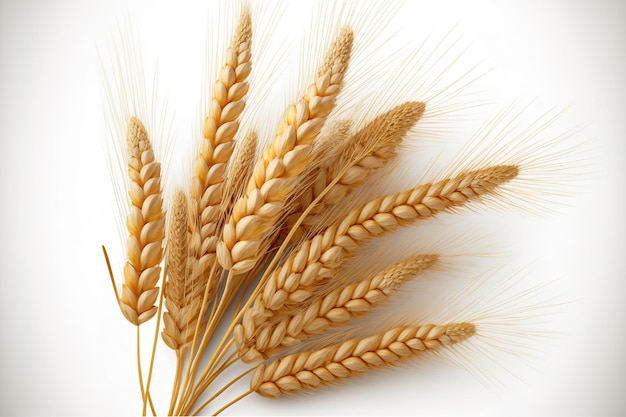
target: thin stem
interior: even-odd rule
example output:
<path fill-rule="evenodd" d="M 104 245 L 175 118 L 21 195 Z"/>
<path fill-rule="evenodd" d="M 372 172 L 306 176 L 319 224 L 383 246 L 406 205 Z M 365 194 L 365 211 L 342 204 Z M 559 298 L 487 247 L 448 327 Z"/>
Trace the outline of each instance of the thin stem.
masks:
<path fill-rule="evenodd" d="M 108 255 L 108 254 L 104 245 L 102 245 L 103 255 L 104 253 L 105 260 L 110 277 L 113 289 L 115 294 L 116 300 L 119 305 L 119 299 L 120 299 L 113 273 L 110 261 Z"/>
<path fill-rule="evenodd" d="M 180 388 L 181 379 L 184 360 L 182 349 L 176 349 L 176 359 L 177 357 L 176 367 L 175 378 L 172 390 L 170 405 L 170 407 L 168 411 L 168 415 L 173 415 L 176 402 Z"/>
<path fill-rule="evenodd" d="M 253 392 L 254 391 L 249 390 L 228 403 L 213 414 L 213 416 L 216 416 L 234 404 Z"/>
<path fill-rule="evenodd" d="M 219 344 L 215 350 L 212 357 L 200 376 L 199 381 L 207 379 L 211 371 L 217 362 L 223 357 L 234 342 L 234 340 L 222 338 Z M 205 333 L 204 341 L 209 331 L 214 330 L 221 320 L 226 308 L 232 301 L 234 291 L 225 291 L 220 300 L 219 315 L 212 317 Z M 226 283 L 226 288 L 228 288 L 231 280 L 231 275 L 229 271 Z M 200 381 L 196 386 L 196 387 L 200 386 Z M 226 293 L 230 294 L 227 297 Z M 184 399 L 187 400 L 188 396 Z M 196 389 L 193 390 L 195 393 Z"/>
<path fill-rule="evenodd" d="M 206 401 L 191 415 L 195 416 L 203 409 L 220 395 L 238 381 L 248 374 L 253 371 L 257 367 L 252 367 L 235 378 L 228 383 L 224 386 Z"/>
<path fill-rule="evenodd" d="M 357 161 L 353 161 L 352 163 L 343 168 L 340 172 L 312 202 L 303 212 L 292 227 L 263 274 L 256 287 L 244 305 L 239 311 L 230 325 L 223 337 L 223 340 L 229 337 L 233 330 L 235 325 L 240 321 L 244 312 L 251 304 L 273 271 L 282 254 L 292 239 L 296 231 L 311 211 L 326 195 L 338 182 L 350 167 L 354 165 Z"/>
<path fill-rule="evenodd" d="M 136 351 L 137 355 L 137 367 L 140 386 L 141 392 L 142 401 L 145 405 L 146 399 L 149 402 L 151 410 L 153 416 L 156 416 L 155 408 L 151 398 L 150 394 L 144 390 L 144 386 L 141 365 L 141 360 L 140 337 L 140 325 L 136 325 L 137 331 L 136 343 L 137 347 Z M 143 416 L 147 415 L 144 408 Z"/>
<path fill-rule="evenodd" d="M 201 344 L 196 353 L 196 357 L 199 358 L 201 354 L 207 346 L 210 339 L 221 320 L 227 308 L 231 303 L 237 288 L 230 291 L 231 276 L 230 271 L 225 284 L 225 288 L 219 301 L 217 309 L 214 309 L 212 317 L 207 325 L 202 339 Z M 184 414 L 188 411 L 201 393 L 206 387 L 202 381 L 206 381 L 215 363 L 216 359 L 223 357 L 223 354 L 217 355 L 223 347 L 224 338 L 221 342 L 208 364 L 204 369 L 197 382 L 193 387 L 190 385 L 184 395 L 182 404 L 187 404 Z M 228 350 L 232 344 L 232 341 L 227 344 L 225 349 Z M 194 371 L 194 377 L 197 370 L 198 364 L 195 364 Z M 181 412 L 181 404 L 177 412 Z M 197 389 L 204 386 L 200 391 Z"/>
<path fill-rule="evenodd" d="M 150 386 L 154 364 L 154 362 L 157 344 L 160 325 L 162 316 L 162 312 L 164 295 L 164 288 L 167 272 L 166 268 L 163 273 L 161 289 L 159 300 L 159 304 L 157 312 L 157 319 L 156 323 L 151 355 L 148 376 L 146 386 L 146 393 L 150 393 Z M 146 396 L 143 403 L 143 415 L 145 415 L 147 406 Z"/>
<path fill-rule="evenodd" d="M 257 263 L 257 265 L 252 271 L 248 272 L 245 278 L 242 282 L 244 283 L 243 287 L 239 293 L 237 304 L 233 310 L 233 314 L 231 318 L 231 321 L 235 319 L 238 312 L 241 308 L 242 304 L 244 301 L 246 292 L 247 292 L 257 276 L 258 276 L 264 265 L 267 260 L 267 254 L 261 262 Z"/>
<path fill-rule="evenodd" d="M 146 400 L 141 365 L 141 360 L 140 337 L 140 327 L 138 324 L 136 327 L 137 330 L 136 335 L 136 345 L 137 363 L 137 367 L 140 386 L 141 391 L 142 401 L 145 405 Z M 143 416 L 147 415 L 144 408 Z"/>
<path fill-rule="evenodd" d="M 211 372 L 215 366 L 224 356 L 232 346 L 234 342 L 234 338 L 231 338 L 224 346 L 220 351 L 216 350 L 216 354 L 212 359 L 207 366 L 208 372 Z M 235 354 L 235 352 L 232 353 Z"/>
<path fill-rule="evenodd" d="M 207 377 L 201 380 L 196 386 L 196 388 L 190 402 L 192 404 L 196 402 L 199 397 L 209 386 L 213 381 L 227 369 L 239 360 L 237 353 L 233 352 L 221 366 Z M 191 407 L 187 407 L 185 413 L 189 412 Z"/>
<path fill-rule="evenodd" d="M 221 358 L 232 345 L 233 341 L 230 337 L 236 324 L 240 321 L 244 312 L 250 305 L 259 292 L 291 240 L 294 236 L 295 232 L 316 204 L 319 203 L 330 190 L 339 180 L 349 167 L 347 165 L 327 186 L 317 197 L 304 211 L 293 226 L 266 269 L 254 290 L 246 302 L 234 317 L 222 338 L 212 358 L 200 377 L 201 380 L 205 379 L 216 362 L 217 358 Z M 191 404 L 190 397 L 195 398 L 198 393 L 192 388 L 193 382 L 189 380 L 189 372 L 191 368 L 191 363 L 189 365 L 187 378 L 185 382 L 186 389 L 178 409 L 180 413 L 182 404 L 188 403 Z M 193 374 L 194 378 L 197 368 L 197 361 L 200 354 L 206 346 L 206 336 L 214 326 L 215 316 L 211 318 L 207 327 L 199 349 L 193 361 Z M 223 311 L 222 306 L 227 293 L 230 295 L 232 301 L 232 292 L 225 290 L 219 303 L 218 311 Z M 233 276 L 229 270 L 225 287 L 228 288 Z M 192 349 L 195 348 L 199 327 L 197 327 Z M 224 409 L 233 404 L 228 404 Z M 211 276 L 215 272 L 213 268 Z M 198 388 L 201 384 L 196 385 Z"/>
<path fill-rule="evenodd" d="M 150 406 L 151 410 L 153 416 L 156 417 L 156 413 L 154 405 L 152 401 L 152 399 L 150 393 L 148 392 L 147 394 L 148 402 Z"/>
<path fill-rule="evenodd" d="M 206 367 L 203 372 L 193 390 L 191 397 L 188 397 L 187 406 L 182 410 L 183 414 L 188 414 L 193 404 L 197 401 L 199 397 L 218 376 L 224 371 L 238 360 L 237 353 L 233 352 L 219 368 L 212 373 L 214 365 L 209 368 L 209 366 Z M 223 357 L 223 353 L 227 350 L 223 350 L 219 355 L 218 362 Z M 229 343 L 226 349 L 227 349 L 233 344 Z M 214 359 L 217 355 L 216 353 L 212 359 Z"/>
<path fill-rule="evenodd" d="M 196 362 L 199 360 L 199 355 L 197 351 L 195 356 L 194 354 L 198 341 L 198 337 L 200 332 L 200 328 L 206 309 L 210 284 L 210 280 L 216 278 L 214 277 L 217 265 L 215 261 L 209 274 L 209 280 L 204 291 L 203 300 L 197 320 L 189 356 L 189 360 L 183 385 L 183 393 L 177 414 L 180 414 L 180 407 L 186 400 L 189 396 L 191 392 L 197 366 Z"/>
<path fill-rule="evenodd" d="M 222 338 L 212 358 L 200 377 L 201 381 L 205 379 L 220 358 L 222 358 L 234 341 L 230 338 L 235 326 L 241 319 L 244 312 L 250 305 L 255 297 L 259 292 L 291 240 L 292 240 L 295 232 L 316 204 L 323 199 L 330 190 L 340 179 L 350 166 L 356 164 L 353 160 L 353 163 L 343 168 L 341 172 L 337 175 L 304 211 L 293 226 L 266 269 L 265 272 L 247 301 L 234 317 Z M 185 388 L 182 400 L 177 410 L 180 412 L 183 404 L 190 403 L 190 397 L 196 397 L 197 392 L 192 388 L 197 369 L 199 357 L 208 343 L 207 339 L 207 335 L 212 334 L 212 330 L 215 326 L 217 316 L 221 316 L 224 310 L 223 306 L 230 304 L 224 302 L 228 296 L 232 302 L 232 291 L 225 290 L 216 310 L 214 310 L 215 315 L 211 318 L 202 338 L 200 346 L 198 350 L 189 364 L 185 381 Z M 199 322 L 198 322 L 192 346 L 192 353 L 196 346 L 199 328 Z M 228 289 L 230 283 L 234 277 L 229 270 L 226 282 L 226 289 Z M 208 290 L 208 285 L 203 303 L 203 307 L 200 318 L 204 312 Z M 210 276 L 214 275 L 216 264 L 214 264 Z M 222 411 L 232 404 L 229 404 L 220 411 Z M 195 386 L 200 387 L 200 383 Z"/>

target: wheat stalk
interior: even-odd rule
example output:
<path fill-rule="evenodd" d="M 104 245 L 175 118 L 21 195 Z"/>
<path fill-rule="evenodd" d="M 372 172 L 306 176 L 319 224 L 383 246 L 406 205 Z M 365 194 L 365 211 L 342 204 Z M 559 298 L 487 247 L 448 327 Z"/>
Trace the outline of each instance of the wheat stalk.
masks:
<path fill-rule="evenodd" d="M 361 317 L 375 306 L 383 302 L 402 284 L 432 266 L 438 259 L 438 255 L 416 255 L 401 260 L 387 267 L 368 278 L 334 289 L 327 294 L 318 296 L 312 303 L 289 314 L 282 315 L 279 322 L 271 325 L 264 324 L 257 329 L 252 340 L 244 340 L 244 335 L 248 332 L 239 324 L 235 329 L 234 336 L 239 355 L 244 362 L 250 362 L 274 356 L 286 348 L 291 347 L 312 336 L 321 334 L 330 328 L 335 327 Z"/>
<path fill-rule="evenodd" d="M 336 98 L 340 91 L 351 53 L 353 38 L 352 30 L 346 26 L 336 38 L 315 78 L 315 82 L 310 85 L 302 99 L 296 104 L 288 107 L 273 139 L 256 164 L 245 194 L 235 204 L 230 217 L 223 230 L 223 240 L 218 243 L 217 252 L 221 266 L 236 273 L 241 273 L 251 270 L 257 262 L 257 257 L 265 236 L 271 231 L 280 216 L 285 204 L 285 200 L 291 193 L 310 160 L 312 144 L 317 137 L 334 105 Z"/>
<path fill-rule="evenodd" d="M 455 323 L 443 325 L 404 326 L 395 328 L 380 334 L 364 338 L 356 338 L 323 349 L 289 355 L 267 364 L 259 364 L 250 380 L 250 390 L 266 397 L 274 398 L 306 389 L 314 389 L 324 385 L 336 383 L 374 368 L 391 365 L 425 351 L 443 348 L 468 339 L 476 333 L 476 327 L 470 323 Z"/>
<path fill-rule="evenodd" d="M 195 415 L 251 371 L 250 389 L 216 411 L 221 411 L 252 392 L 271 398 L 336 383 L 374 368 L 395 364 L 423 352 L 444 348 L 472 337 L 484 323 L 471 314 L 452 324 L 405 325 L 416 321 L 411 317 L 400 327 L 385 326 L 382 333 L 357 338 L 373 321 L 361 322 L 375 307 L 389 300 L 401 285 L 437 263 L 436 250 L 408 257 L 385 267 L 378 260 L 376 270 L 356 273 L 349 262 L 368 242 L 402 227 L 485 199 L 496 198 L 511 190 L 502 188 L 528 166 L 506 146 L 484 146 L 507 164 L 490 165 L 493 159 L 462 152 L 462 161 L 447 178 L 420 184 L 404 191 L 380 196 L 362 204 L 350 202 L 353 190 L 369 182 L 377 171 L 392 164 L 414 126 L 423 118 L 426 103 L 401 95 L 398 85 L 391 86 L 390 93 L 351 108 L 360 97 L 350 97 L 350 91 L 339 101 L 355 44 L 352 26 L 344 26 L 334 38 L 304 93 L 287 107 L 273 137 L 261 138 L 264 126 L 246 126 L 248 133 L 239 137 L 240 123 L 255 119 L 244 115 L 251 71 L 252 20 L 250 10 L 244 6 L 225 54 L 225 61 L 215 82 L 203 126 L 188 193 L 179 190 L 172 201 L 169 217 L 162 298 L 156 307 L 166 225 L 161 190 L 161 166 L 155 159 L 146 129 L 138 118 L 130 118 L 127 131 L 129 194 L 132 205 L 126 221 L 129 233 L 121 296 L 115 293 L 124 316 L 137 327 L 137 366 L 145 413 L 150 402 L 150 385 L 161 316 L 165 322 L 161 333 L 164 343 L 175 351 L 177 361 L 169 414 L 190 414 L 200 401 L 206 400 L 194 411 Z M 158 318 L 147 383 L 144 389 L 138 326 L 154 316 Z M 232 364 L 268 360 L 235 378 L 219 389 L 211 389 Z M 356 67 L 356 90 L 377 79 L 381 70 Z M 372 104 L 386 103 L 372 120 L 363 118 Z M 361 43 L 354 50 L 366 53 L 371 38 L 365 29 Z M 437 112 L 437 94 L 424 101 Z M 357 30 L 365 24 L 345 10 Z M 268 144 L 257 158 L 257 145 L 265 138 Z M 261 36 L 255 43 L 262 53 L 267 45 Z M 105 251 L 112 281 L 117 289 Z M 525 131 L 535 134 L 538 127 Z M 350 113 L 351 120 L 340 119 Z"/>
<path fill-rule="evenodd" d="M 129 235 L 127 242 L 127 252 L 128 260 L 123 268 L 124 282 L 119 302 L 122 313 L 132 323 L 138 326 L 153 317 L 158 308 L 154 305 L 160 290 L 156 285 L 160 278 L 160 264 L 163 254 L 162 242 L 165 234 L 165 220 L 162 208 L 161 183 L 161 166 L 155 159 L 147 131 L 139 119 L 132 117 L 129 122 L 126 136 L 129 158 L 128 162 L 129 192 L 131 207 L 127 219 Z"/>
<path fill-rule="evenodd" d="M 275 316 L 279 310 L 307 301 L 312 293 L 311 286 L 324 282 L 333 276 L 337 267 L 365 241 L 396 229 L 400 226 L 431 217 L 442 211 L 451 210 L 487 194 L 497 192 L 496 188 L 515 178 L 519 172 L 517 166 L 498 165 L 491 167 L 465 173 L 434 183 L 423 184 L 403 192 L 379 197 L 354 210 L 340 222 L 326 229 L 323 233 L 303 242 L 283 264 L 269 275 L 261 291 L 256 297 L 252 306 L 245 311 L 242 321 L 246 339 L 252 338 L 258 326 L 271 317 Z"/>
<path fill-rule="evenodd" d="M 193 297 L 192 283 L 189 277 L 188 252 L 188 199 L 185 193 L 180 190 L 175 195 L 169 215 L 169 226 L 166 264 L 167 278 L 164 290 L 166 311 L 163 316 L 164 326 L 162 337 L 164 341 L 170 348 L 177 350 L 185 348 L 192 340 L 200 308 L 199 299 Z"/>
<path fill-rule="evenodd" d="M 222 211 L 230 215 L 230 210 L 238 198 L 244 194 L 246 186 L 252 175 L 254 165 L 254 161 L 258 140 L 257 132 L 250 131 L 240 140 L 228 170 L 228 174 L 224 191 L 224 195 L 222 203 Z"/>
<path fill-rule="evenodd" d="M 199 279 L 199 297 L 203 296 L 205 284 L 208 280 L 207 273 L 214 263 L 221 203 L 227 163 L 235 147 L 234 137 L 240 127 L 238 119 L 245 107 L 244 98 L 250 85 L 246 80 L 251 71 L 251 42 L 252 36 L 250 11 L 244 7 L 231 43 L 226 52 L 226 61 L 214 85 L 213 96 L 203 127 L 203 137 L 199 154 L 195 164 L 195 174 L 192 180 L 189 229 L 191 233 L 189 249 L 192 261 L 192 279 Z M 216 285 L 215 280 L 210 280 L 209 296 L 213 293 Z"/>
<path fill-rule="evenodd" d="M 301 200 L 301 207 L 305 208 L 329 186 L 330 188 L 319 202 L 309 213 L 303 221 L 301 227 L 304 232 L 317 225 L 318 230 L 324 215 L 328 209 L 350 194 L 353 189 L 361 185 L 375 172 L 396 156 L 398 148 L 409 129 L 417 123 L 425 111 L 425 103 L 419 102 L 405 102 L 378 116 L 347 139 L 340 155 L 331 162 L 326 169 L 320 169 L 311 190 L 311 195 Z M 291 216 L 292 222 L 302 214 L 301 210 Z"/>

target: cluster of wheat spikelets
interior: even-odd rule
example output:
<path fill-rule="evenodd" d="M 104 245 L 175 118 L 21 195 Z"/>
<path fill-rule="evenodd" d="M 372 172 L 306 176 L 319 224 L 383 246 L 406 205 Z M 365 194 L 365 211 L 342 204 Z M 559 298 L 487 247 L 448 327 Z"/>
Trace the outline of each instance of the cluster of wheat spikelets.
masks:
<path fill-rule="evenodd" d="M 213 89 L 190 184 L 176 191 L 169 206 L 163 202 L 163 185 L 167 180 L 153 150 L 149 131 L 137 116 L 127 120 L 128 193 L 131 205 L 126 221 L 128 232 L 122 290 L 116 294 L 123 316 L 138 328 L 156 316 L 163 342 L 175 352 L 178 364 L 168 413 L 173 414 L 197 413 L 221 394 L 222 390 L 203 402 L 210 386 L 221 373 L 238 360 L 251 365 L 250 389 L 235 400 L 254 392 L 270 398 L 333 383 L 431 351 L 446 348 L 476 336 L 478 326 L 470 322 L 415 324 L 415 318 L 380 333 L 337 341 L 309 350 L 300 348 L 308 340 L 352 323 L 392 297 L 404 284 L 438 263 L 439 253 L 416 253 L 363 276 L 340 280 L 338 271 L 370 241 L 402 227 L 498 194 L 525 168 L 511 163 L 475 167 L 431 183 L 419 184 L 405 191 L 379 196 L 356 207 L 347 204 L 350 194 L 396 157 L 407 134 L 420 121 L 429 103 L 414 100 L 384 109 L 359 128 L 350 120 L 328 120 L 341 93 L 357 34 L 347 25 L 338 32 L 303 95 L 287 107 L 271 141 L 257 158 L 258 133 L 240 130 L 254 57 L 251 12 L 243 8 Z M 146 384 L 140 374 L 144 411 L 153 406 L 149 390 L 151 370 Z M 236 310 L 224 333 L 217 332 L 230 308 Z M 210 341 L 218 346 L 209 352 Z"/>

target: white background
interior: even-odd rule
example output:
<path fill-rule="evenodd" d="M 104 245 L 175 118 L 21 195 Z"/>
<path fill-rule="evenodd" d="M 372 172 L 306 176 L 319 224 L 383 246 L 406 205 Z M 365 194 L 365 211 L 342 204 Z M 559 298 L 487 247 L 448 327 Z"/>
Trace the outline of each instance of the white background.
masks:
<path fill-rule="evenodd" d="M 96 50 L 122 17 L 129 15 L 139 31 L 157 28 L 172 42 L 163 48 L 176 56 L 163 56 L 164 61 L 176 61 L 183 72 L 187 62 L 197 63 L 197 45 L 202 45 L 206 7 L 201 3 L 50 1 L 1 2 L 0 9 L 0 236 L 0 318 L 2 341 L 0 352 L 0 415 L 106 415 L 135 414 L 138 410 L 138 388 L 133 367 L 134 331 L 117 312 L 100 251 L 100 244 L 117 245 L 116 231 L 111 231 L 114 201 L 103 156 L 103 105 Z M 491 75 L 493 88 L 569 108 L 563 123 L 586 127 L 580 134 L 590 140 L 591 175 L 560 216 L 537 220 L 526 235 L 508 234 L 518 242 L 525 239 L 550 258 L 537 261 L 562 278 L 561 284 L 571 302 L 565 309 L 566 333 L 534 365 L 537 371 L 524 371 L 520 381 L 510 377 L 503 385 L 484 385 L 467 372 L 435 364 L 374 375 L 347 385 L 291 399 L 269 401 L 252 395 L 228 411 L 233 414 L 363 414 L 590 415 L 624 415 L 626 411 L 626 341 L 623 334 L 626 327 L 626 279 L 624 211 L 626 82 L 625 6 L 621 1 L 481 1 L 465 2 L 409 3 L 403 17 L 410 22 L 412 12 L 450 27 L 457 21 L 496 69 Z M 180 87 L 164 76 L 162 87 L 171 93 L 170 107 L 176 109 L 186 88 L 198 84 L 195 71 L 180 75 Z M 169 390 L 171 358 L 161 344 L 160 369 L 155 376 L 155 398 Z M 508 226 L 520 233 L 513 217 Z M 156 49 L 149 37 L 141 41 Z"/>

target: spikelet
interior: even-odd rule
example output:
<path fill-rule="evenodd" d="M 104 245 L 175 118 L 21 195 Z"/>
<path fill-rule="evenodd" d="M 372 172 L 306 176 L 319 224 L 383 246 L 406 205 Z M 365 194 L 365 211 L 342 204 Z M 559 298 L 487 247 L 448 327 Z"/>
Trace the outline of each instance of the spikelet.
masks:
<path fill-rule="evenodd" d="M 224 190 L 224 197 L 222 203 L 222 211 L 229 214 L 232 207 L 236 200 L 244 194 L 246 185 L 252 175 L 252 169 L 254 165 L 254 161 L 258 140 L 256 132 L 250 130 L 239 142 L 231 163 L 228 170 L 228 176 L 226 182 L 226 186 Z"/>
<path fill-rule="evenodd" d="M 490 193 L 497 193 L 497 188 L 515 178 L 519 172 L 517 166 L 500 165 L 461 174 L 435 183 L 423 184 L 403 192 L 379 197 L 354 210 L 340 222 L 330 227 L 324 232 L 302 243 L 284 263 L 270 274 L 262 290 L 255 299 L 251 307 L 246 310 L 242 319 L 246 339 L 251 338 L 258 326 L 281 310 L 307 301 L 312 293 L 311 286 L 319 285 L 332 277 L 337 267 L 367 240 L 377 237 L 418 220 L 431 217 L 442 211 L 451 210 Z"/>
<path fill-rule="evenodd" d="M 161 166 L 155 159 L 147 131 L 139 119 L 134 117 L 129 120 L 127 135 L 127 144 L 129 156 L 128 168 L 129 182 L 129 194 L 132 204 L 127 219 L 129 235 L 127 242 L 127 252 L 128 260 L 124 267 L 124 282 L 119 302 L 123 314 L 133 324 L 140 325 L 154 316 L 158 308 L 154 304 L 159 293 L 158 283 L 160 276 L 163 251 L 163 241 L 165 233 L 165 219 L 162 207 L 161 182 Z"/>
<path fill-rule="evenodd" d="M 200 302 L 190 296 L 192 284 L 189 279 L 188 258 L 188 242 L 189 238 L 188 227 L 188 199 L 185 193 L 179 189 L 175 196 L 169 216 L 169 226 L 166 266 L 167 274 L 167 279 L 165 287 L 165 304 L 167 311 L 163 314 L 164 326 L 162 334 L 163 339 L 168 346 L 175 350 L 184 348 L 192 339 L 199 312 Z"/>
<path fill-rule="evenodd" d="M 402 284 L 432 266 L 438 259 L 438 255 L 416 255 L 401 260 L 387 267 L 370 277 L 333 290 L 327 294 L 320 295 L 312 303 L 289 314 L 282 315 L 278 323 L 270 325 L 264 325 L 257 329 L 254 340 L 243 340 L 244 334 L 249 333 L 239 324 L 234 333 L 239 355 L 244 362 L 251 362 L 261 358 L 266 359 L 314 335 L 318 335 L 329 329 L 356 319 L 362 316 L 375 306 L 382 303 Z"/>
<path fill-rule="evenodd" d="M 396 156 L 398 148 L 409 129 L 417 123 L 424 113 L 425 109 L 425 103 L 419 102 L 408 102 L 397 106 L 390 110 L 378 116 L 361 129 L 348 138 L 339 157 L 335 159 L 323 170 L 319 170 L 318 177 L 311 189 L 312 195 L 306 196 L 300 207 L 306 207 L 329 186 L 330 188 L 321 200 L 309 213 L 303 221 L 301 227 L 304 232 L 314 226 L 319 230 L 319 224 L 328 208 L 350 194 L 353 189 L 363 184 L 365 180 Z M 291 224 L 301 215 L 301 211 L 291 215 Z M 337 181 L 334 185 L 330 185 L 333 181 Z"/>
<path fill-rule="evenodd" d="M 231 43 L 226 53 L 226 62 L 220 72 L 218 80 L 214 84 L 213 97 L 208 114 L 204 120 L 203 135 L 200 152 L 196 159 L 195 174 L 192 179 L 189 229 L 191 233 L 189 248 L 191 259 L 191 274 L 193 280 L 200 279 L 197 288 L 198 297 L 203 297 L 205 284 L 208 280 L 207 273 L 215 258 L 219 218 L 227 163 L 235 147 L 234 137 L 239 128 L 239 118 L 245 106 L 244 98 L 250 85 L 246 80 L 251 71 L 251 44 L 252 36 L 250 11 L 244 7 Z M 212 279 L 209 284 L 213 287 L 209 292 L 213 292 L 216 283 Z"/>
<path fill-rule="evenodd" d="M 377 335 L 364 338 L 356 338 L 323 349 L 289 355 L 267 365 L 262 364 L 257 367 L 250 381 L 250 390 L 263 396 L 273 398 L 307 389 L 314 389 L 327 384 L 336 383 L 374 368 L 393 365 L 399 361 L 410 358 L 424 351 L 444 348 L 468 339 L 476 333 L 476 327 L 470 323 L 453 323 L 445 325 L 433 325 L 398 327 Z"/>
<path fill-rule="evenodd" d="M 235 204 L 230 217 L 223 230 L 223 240 L 218 243 L 217 254 L 221 266 L 236 273 L 243 273 L 252 269 L 257 261 L 257 257 L 265 236 L 274 226 L 281 214 L 285 204 L 285 200 L 292 192 L 297 182 L 310 160 L 313 144 L 335 104 L 336 98 L 340 91 L 351 53 L 353 40 L 352 30 L 345 26 L 336 38 L 318 71 L 314 82 L 308 88 L 302 99 L 296 104 L 288 107 L 272 141 L 256 164 L 245 194 Z"/>
<path fill-rule="evenodd" d="M 250 389 L 219 409 L 217 414 L 252 392 L 271 398 L 338 383 L 375 368 L 394 365 L 428 351 L 440 351 L 486 330 L 480 317 L 464 308 L 454 317 L 441 314 L 451 303 L 422 303 L 418 318 L 386 314 L 372 315 L 374 308 L 399 311 L 405 303 L 391 303 L 409 292 L 397 289 L 435 264 L 441 251 L 431 248 L 387 265 L 382 257 L 356 266 L 346 261 L 367 259 L 374 252 L 360 251 L 374 239 L 387 235 L 400 228 L 462 207 L 515 194 L 527 184 L 526 170 L 540 165 L 541 142 L 532 142 L 531 159 L 519 158 L 519 137 L 507 145 L 493 144 L 471 147 L 431 182 L 396 187 L 397 174 L 391 191 L 374 195 L 357 187 L 377 181 L 418 132 L 433 133 L 421 121 L 428 105 L 429 116 L 441 116 L 460 104 L 455 101 L 441 103 L 465 89 L 468 72 L 439 91 L 443 78 L 434 52 L 424 49 L 427 62 L 419 69 L 416 62 L 423 52 L 411 50 L 399 72 L 389 64 L 400 63 L 399 53 L 369 66 L 377 42 L 367 28 L 368 21 L 382 28 L 397 6 L 391 2 L 376 10 L 382 17 L 363 19 L 354 13 L 361 4 L 347 2 L 337 16 L 336 24 L 348 24 L 328 38 L 330 46 L 303 94 L 285 110 L 273 135 L 265 135 L 267 120 L 246 104 L 249 86 L 261 86 L 258 97 L 269 102 L 278 76 L 252 78 L 252 17 L 248 6 L 243 7 L 215 83 L 204 119 L 188 192 L 178 191 L 171 205 L 168 226 L 162 311 L 156 307 L 166 225 L 162 200 L 160 164 L 155 160 L 146 129 L 138 118 L 131 118 L 127 131 L 131 208 L 127 220 L 129 234 L 123 287 L 118 302 L 126 319 L 138 326 L 156 315 L 163 318 L 162 340 L 176 352 L 177 364 L 169 415 L 195 415 L 251 371 Z M 137 327 L 137 357 L 144 413 L 156 390 L 150 391 L 153 360 L 147 373 L 141 370 L 141 346 Z M 222 386 L 217 385 L 231 365 L 267 360 Z M 328 42 L 324 36 L 307 37 L 311 51 Z M 352 55 L 358 52 L 365 58 L 361 68 L 355 64 L 348 74 Z M 330 7 L 322 6 L 317 24 L 333 17 Z M 255 48 L 265 53 L 268 42 L 255 34 Z M 386 87 L 384 71 L 402 82 L 389 83 L 388 92 L 379 95 Z M 508 139 L 509 123 L 504 123 L 498 139 Z M 536 135 L 543 125 L 529 127 L 522 135 Z M 418 80 L 413 70 L 433 72 Z M 215 394 L 196 409 L 209 390 Z M 410 249 L 402 248 L 394 253 L 399 258 Z M 470 350 L 480 345 L 480 340 L 467 344 Z M 139 97 L 130 107 L 146 104 Z M 545 172 L 559 170 L 555 162 Z"/>

